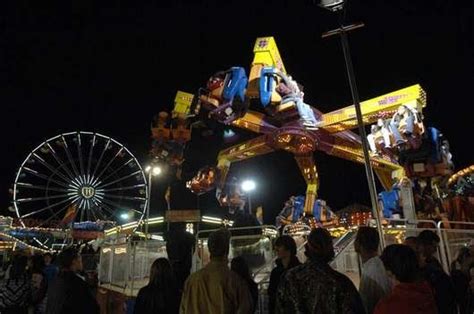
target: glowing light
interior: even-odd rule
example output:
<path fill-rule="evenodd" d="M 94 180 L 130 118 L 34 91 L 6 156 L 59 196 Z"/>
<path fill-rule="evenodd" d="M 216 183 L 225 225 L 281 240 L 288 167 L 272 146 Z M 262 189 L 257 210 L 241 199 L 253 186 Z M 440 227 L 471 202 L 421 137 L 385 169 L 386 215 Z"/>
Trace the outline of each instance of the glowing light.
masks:
<path fill-rule="evenodd" d="M 235 136 L 235 132 L 233 130 L 229 129 L 227 130 L 225 130 L 223 136 L 224 138 L 228 138 L 227 139 L 232 137 Z"/>
<path fill-rule="evenodd" d="M 120 218 L 124 220 L 128 220 L 130 217 L 131 216 L 127 213 L 122 213 L 121 215 L 120 213 Z"/>
<path fill-rule="evenodd" d="M 255 181 L 251 180 L 246 180 L 242 182 L 241 187 L 244 192 L 249 192 L 255 190 L 256 186 L 256 185 Z"/>
<path fill-rule="evenodd" d="M 162 170 L 160 167 L 156 166 L 152 167 L 152 175 L 157 176 L 161 174 Z"/>

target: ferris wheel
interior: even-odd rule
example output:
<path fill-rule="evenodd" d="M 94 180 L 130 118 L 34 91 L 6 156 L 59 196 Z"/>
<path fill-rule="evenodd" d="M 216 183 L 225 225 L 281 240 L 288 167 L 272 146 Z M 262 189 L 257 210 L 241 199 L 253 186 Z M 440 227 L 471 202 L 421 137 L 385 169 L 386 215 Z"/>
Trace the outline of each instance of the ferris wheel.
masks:
<path fill-rule="evenodd" d="M 146 178 L 142 168 L 132 153 L 122 144 L 110 137 L 98 133 L 78 131 L 60 134 L 45 141 L 36 147 L 27 157 L 20 166 L 15 179 L 13 189 L 13 203 L 16 214 L 23 227 L 54 227 L 75 222 L 116 222 L 125 214 L 130 217 L 142 220 L 148 201 L 148 188 Z"/>

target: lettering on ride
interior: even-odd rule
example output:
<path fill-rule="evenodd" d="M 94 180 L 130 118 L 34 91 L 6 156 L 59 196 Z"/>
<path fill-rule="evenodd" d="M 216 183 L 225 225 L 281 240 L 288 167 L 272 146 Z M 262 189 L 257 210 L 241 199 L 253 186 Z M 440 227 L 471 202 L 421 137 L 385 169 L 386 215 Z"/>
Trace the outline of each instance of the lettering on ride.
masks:
<path fill-rule="evenodd" d="M 406 94 L 402 94 L 400 95 L 386 96 L 380 100 L 378 101 L 378 105 L 385 105 L 392 104 L 397 102 L 401 99 L 407 97 L 407 95 Z"/>

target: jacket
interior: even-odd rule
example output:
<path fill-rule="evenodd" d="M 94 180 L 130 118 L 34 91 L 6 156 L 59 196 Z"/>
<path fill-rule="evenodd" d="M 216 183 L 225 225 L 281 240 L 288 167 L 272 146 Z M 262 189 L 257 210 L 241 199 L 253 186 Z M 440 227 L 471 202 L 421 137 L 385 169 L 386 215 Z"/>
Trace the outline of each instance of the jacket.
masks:
<path fill-rule="evenodd" d="M 99 307 L 95 298 L 92 294 L 87 283 L 72 271 L 61 271 L 48 289 L 47 297 L 46 314 L 99 314 Z"/>
<path fill-rule="evenodd" d="M 282 279 L 278 289 L 276 313 L 293 314 L 303 313 L 308 314 L 364 314 L 365 310 L 360 297 L 353 283 L 344 275 L 334 270 L 326 263 L 316 260 L 309 259 L 305 264 L 296 267 L 288 271 Z"/>
<path fill-rule="evenodd" d="M 434 297 L 430 286 L 426 281 L 419 283 L 401 283 L 395 286 L 390 294 L 378 303 L 373 314 L 396 314 L 400 313 L 407 314 L 434 314 L 438 313 Z"/>
<path fill-rule="evenodd" d="M 286 271 L 302 264 L 300 262 L 296 256 L 292 256 L 288 265 L 286 269 L 282 263 L 281 259 L 277 259 L 275 263 L 276 263 L 276 267 L 272 271 L 270 275 L 270 279 L 268 288 L 269 306 L 269 313 L 271 314 L 275 313 L 275 309 L 277 296 L 277 292 L 281 277 L 286 273 Z"/>
<path fill-rule="evenodd" d="M 227 261 L 210 260 L 212 261 L 202 269 L 190 275 L 185 284 L 180 307 L 180 313 L 185 314 L 225 314 L 242 313 L 244 314 L 251 313 L 253 309 L 252 299 L 246 284 L 240 276 L 233 272 L 228 268 Z"/>
<path fill-rule="evenodd" d="M 158 313 L 163 314 L 174 314 L 178 313 L 179 309 L 180 295 L 179 291 L 177 287 L 167 287 L 166 292 L 164 289 L 148 284 L 148 285 L 140 289 L 135 302 L 134 314 L 154 314 Z"/>

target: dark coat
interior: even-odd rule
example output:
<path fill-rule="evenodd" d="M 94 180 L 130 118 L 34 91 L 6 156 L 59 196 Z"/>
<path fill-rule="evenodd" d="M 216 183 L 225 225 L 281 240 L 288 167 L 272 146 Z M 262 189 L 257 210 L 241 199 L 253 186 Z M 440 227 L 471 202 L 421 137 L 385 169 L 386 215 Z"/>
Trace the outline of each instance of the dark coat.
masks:
<path fill-rule="evenodd" d="M 95 298 L 92 294 L 87 283 L 72 271 L 64 271 L 59 273 L 48 289 L 47 298 L 46 314 L 96 314 L 100 312 L 99 306 Z"/>
<path fill-rule="evenodd" d="M 145 287 L 141 288 L 137 296 L 134 309 L 134 314 L 173 314 L 178 313 L 179 309 L 180 301 L 180 294 L 177 288 L 169 287 L 165 290 L 163 289 L 149 284 Z"/>
<path fill-rule="evenodd" d="M 296 267 L 286 272 L 282 278 L 278 288 L 277 296 L 276 313 L 287 314 L 299 313 L 318 314 L 365 314 L 365 310 L 360 296 L 353 283 L 344 275 L 334 270 L 326 263 L 311 259 L 304 264 Z"/>
<path fill-rule="evenodd" d="M 293 256 L 290 261 L 288 268 L 284 268 L 284 267 L 280 259 L 276 259 L 276 267 L 272 271 L 270 276 L 270 280 L 268 289 L 269 305 L 269 313 L 271 314 L 275 313 L 275 309 L 277 294 L 278 286 L 280 282 L 281 278 L 285 273 L 288 270 L 297 266 L 301 265 L 301 264 L 297 257 Z"/>
<path fill-rule="evenodd" d="M 433 290 L 438 310 L 439 313 L 448 314 L 453 313 L 451 314 L 457 313 L 456 297 L 455 292 L 455 288 L 452 280 L 450 276 L 445 273 L 441 265 L 435 258 L 428 260 L 426 266 L 421 269 L 423 278 L 429 283 Z"/>

